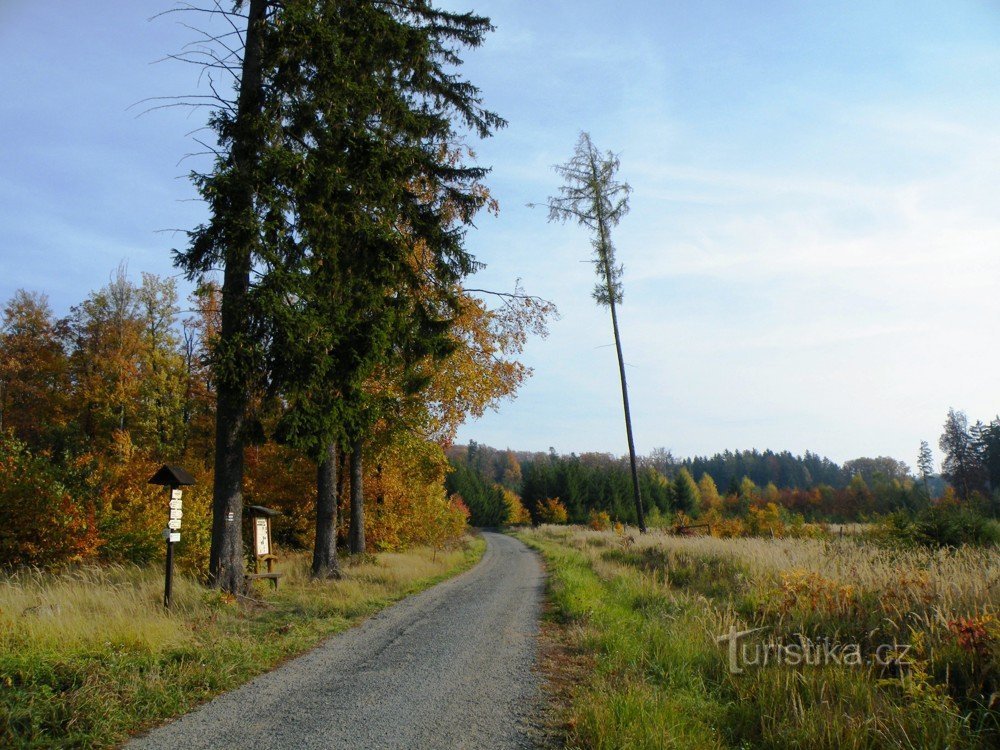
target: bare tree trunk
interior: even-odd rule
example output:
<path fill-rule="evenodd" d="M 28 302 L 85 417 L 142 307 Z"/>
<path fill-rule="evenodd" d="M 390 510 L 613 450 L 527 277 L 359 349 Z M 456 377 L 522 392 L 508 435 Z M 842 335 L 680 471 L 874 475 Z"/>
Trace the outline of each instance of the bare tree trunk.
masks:
<path fill-rule="evenodd" d="M 608 297 L 608 303 L 610 308 L 621 383 L 625 422 L 630 461 L 634 503 L 637 515 L 637 521 L 640 532 L 645 533 L 646 529 L 637 469 L 637 462 L 633 435 L 625 369 L 616 309 L 616 293 L 609 254 L 606 251 L 602 253 Z M 600 207 L 598 207 L 598 218 L 599 240 L 603 248 L 609 243 L 607 231 Z M 597 178 L 595 169 L 594 176 L 595 182 Z"/>
<path fill-rule="evenodd" d="M 350 554 L 361 554 L 365 552 L 364 506 L 363 485 L 363 472 L 362 457 L 363 441 L 359 436 L 353 443 L 350 461 L 351 487 L 351 509 L 349 535 Z"/>
<path fill-rule="evenodd" d="M 341 574 L 336 546 L 337 540 L 337 514 L 338 506 L 337 483 L 337 452 L 335 443 L 331 441 L 317 469 L 316 534 L 312 566 L 312 576 L 319 579 L 340 578 Z"/>
<path fill-rule="evenodd" d="M 639 529 L 643 534 L 647 531 L 645 522 L 637 469 L 637 462 L 633 436 L 625 369 L 618 325 L 615 302 L 613 296 L 610 301 L 610 306 L 616 347 L 621 381 L 625 421 L 630 460 L 630 464 L 633 487 L 633 496 L 636 509 Z"/>
<path fill-rule="evenodd" d="M 232 155 L 237 177 L 230 208 L 236 216 L 231 244 L 226 248 L 219 343 L 227 356 L 240 357 L 238 337 L 245 328 L 250 281 L 253 222 L 246 219 L 253 213 L 254 186 L 249 176 L 255 166 L 257 151 L 253 130 L 262 105 L 262 34 L 268 0 L 251 0 L 250 5 Z M 244 471 L 244 430 L 248 400 L 245 383 L 237 371 L 217 378 L 217 398 L 212 538 L 209 568 L 209 585 L 230 592 L 238 592 L 245 586 L 242 541 L 242 486 Z"/>

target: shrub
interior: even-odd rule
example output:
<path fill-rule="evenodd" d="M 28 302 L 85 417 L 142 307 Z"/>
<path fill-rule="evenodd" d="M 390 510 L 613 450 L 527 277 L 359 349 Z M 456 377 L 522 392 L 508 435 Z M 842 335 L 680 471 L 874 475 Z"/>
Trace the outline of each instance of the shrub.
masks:
<path fill-rule="evenodd" d="M 537 513 L 539 523 L 558 524 L 566 524 L 568 521 L 568 513 L 564 504 L 557 498 L 548 498 L 543 500 L 538 504 Z"/>
<path fill-rule="evenodd" d="M 0 525 L 0 561 L 7 565 L 49 566 L 81 561 L 96 555 L 100 542 L 93 506 L 66 486 L 49 457 L 33 455 L 24 444 L 9 436 L 0 436 L 0 504 L 8 521 Z"/>
<path fill-rule="evenodd" d="M 604 511 L 591 510 L 588 519 L 588 524 L 593 530 L 600 531 L 608 530 L 612 524 L 611 519 L 608 513 Z"/>
<path fill-rule="evenodd" d="M 947 546 L 956 547 L 966 544 L 980 546 L 1000 543 L 1000 526 L 971 509 L 956 505 L 942 503 L 927 508 L 917 514 L 915 521 L 915 529 L 917 541 L 930 546 Z"/>

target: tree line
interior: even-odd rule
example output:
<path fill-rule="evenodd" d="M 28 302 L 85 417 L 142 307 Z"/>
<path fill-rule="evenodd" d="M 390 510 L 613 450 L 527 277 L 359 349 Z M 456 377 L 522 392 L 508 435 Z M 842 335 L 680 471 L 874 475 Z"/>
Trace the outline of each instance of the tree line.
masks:
<path fill-rule="evenodd" d="M 662 448 L 640 458 L 638 473 L 643 497 L 655 521 L 678 517 L 697 517 L 714 509 L 718 517 L 748 518 L 755 507 L 787 522 L 855 522 L 898 512 L 918 513 L 941 499 L 953 499 L 986 515 L 1000 516 L 1000 419 L 971 425 L 963 412 L 949 411 L 939 443 L 943 456 L 941 474 L 935 474 L 929 444 L 922 442 L 915 472 L 904 462 L 890 457 L 858 458 L 840 464 L 807 451 L 802 457 L 786 451 L 726 451 L 712 456 L 678 459 Z M 453 469 L 448 487 L 468 502 L 474 520 L 488 517 L 492 525 L 504 512 L 500 489 L 517 494 L 535 522 L 544 519 L 549 501 L 558 500 L 570 523 L 588 523 L 597 512 L 628 525 L 637 521 L 631 499 L 630 467 L 627 458 L 601 453 L 560 455 L 551 449 L 548 453 L 499 450 L 473 442 L 448 450 Z"/>

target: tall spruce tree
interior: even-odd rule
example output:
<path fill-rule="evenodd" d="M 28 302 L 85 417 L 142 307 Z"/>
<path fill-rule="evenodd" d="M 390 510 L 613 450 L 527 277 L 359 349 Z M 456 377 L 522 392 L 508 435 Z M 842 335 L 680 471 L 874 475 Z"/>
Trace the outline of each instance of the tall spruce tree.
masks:
<path fill-rule="evenodd" d="M 455 162 L 454 147 L 468 130 L 484 138 L 505 123 L 482 106 L 477 88 L 453 74 L 460 49 L 480 45 L 492 27 L 485 17 L 441 11 L 425 0 L 335 2 L 251 0 L 234 4 L 237 12 L 246 8 L 247 24 L 234 106 L 224 106 L 210 119 L 221 144 L 213 173 L 194 178 L 211 211 L 211 220 L 191 233 L 191 245 L 175 259 L 192 279 L 223 268 L 222 325 L 213 356 L 218 400 L 210 582 L 230 591 L 242 586 L 241 510 L 244 446 L 254 426 L 249 407 L 266 388 L 283 410 L 279 437 L 311 454 L 317 462 L 317 548 L 314 555 L 314 574 L 335 574 L 336 449 L 361 439 L 360 404 L 347 398 L 391 349 L 393 331 L 409 327 L 427 334 L 424 349 L 434 349 L 447 327 L 457 281 L 478 267 L 464 247 L 464 228 L 486 200 L 478 183 L 488 170 Z M 419 245 L 429 251 L 430 263 L 408 263 L 407 256 Z M 429 279 L 440 292 L 430 301 L 413 293 Z"/>
<path fill-rule="evenodd" d="M 639 528 L 644 533 L 646 529 L 637 466 L 625 369 L 616 307 L 623 299 L 622 275 L 624 269 L 616 260 L 611 231 L 628 212 L 628 199 L 631 189 L 629 185 L 616 179 L 620 163 L 619 158 L 611 152 L 602 154 L 593 143 L 588 133 L 580 133 L 573 157 L 565 164 L 555 168 L 565 181 L 557 196 L 550 197 L 548 203 L 550 221 L 572 221 L 583 225 L 593 233 L 594 265 L 599 280 L 592 293 L 598 304 L 609 306 L 618 361 L 633 489 L 633 496 Z"/>
<path fill-rule="evenodd" d="M 925 493 L 928 498 L 930 497 L 930 490 L 929 479 L 933 471 L 933 457 L 931 449 L 927 441 L 921 441 L 919 450 L 917 463 Z"/>
<path fill-rule="evenodd" d="M 350 538 L 352 552 L 364 549 L 361 457 L 365 435 L 381 411 L 365 393 L 365 381 L 395 360 L 446 353 L 458 281 L 478 267 L 464 246 L 464 228 L 487 199 L 479 182 L 488 170 L 463 164 L 455 155 L 461 127 L 485 138 L 505 123 L 481 105 L 478 89 L 453 74 L 459 48 L 478 46 L 492 27 L 486 18 L 437 10 L 427 2 L 318 3 L 294 0 L 283 5 L 280 38 L 282 61 L 275 72 L 274 89 L 284 106 L 283 138 L 288 155 L 287 185 L 296 229 L 296 247 L 282 256 L 288 263 L 269 276 L 271 297 L 294 301 L 276 318 L 270 362 L 275 378 L 273 388 L 286 403 L 280 437 L 312 454 L 327 455 L 332 441 L 351 456 L 352 517 Z M 335 554 L 329 549 L 315 551 L 314 576 L 335 565 Z M 338 500 L 329 494 L 336 482 L 320 482 L 318 506 L 336 508 Z M 317 533 L 317 546 L 336 537 Z"/>
<path fill-rule="evenodd" d="M 192 176 L 211 213 L 210 220 L 190 233 L 190 246 L 175 253 L 175 263 L 185 271 L 189 279 L 201 280 L 217 268 L 223 269 L 221 327 L 212 355 L 217 401 L 212 536 L 209 570 L 209 584 L 231 592 L 243 588 L 242 505 L 244 450 L 248 434 L 248 410 L 254 385 L 260 382 L 262 333 L 259 326 L 264 317 L 256 307 L 251 281 L 252 270 L 273 243 L 277 227 L 282 226 L 283 206 L 268 175 L 272 160 L 276 119 L 265 92 L 273 45 L 269 44 L 269 15 L 272 3 L 262 0 L 235 3 L 235 11 L 247 8 L 243 51 L 237 75 L 235 107 L 224 103 L 209 120 L 220 144 L 212 173 Z"/>
<path fill-rule="evenodd" d="M 964 412 L 950 409 L 938 444 L 944 455 L 942 462 L 942 475 L 955 489 L 960 498 L 967 500 L 975 492 L 982 490 L 985 482 L 985 469 L 983 465 L 981 450 L 969 427 L 967 417 Z"/>

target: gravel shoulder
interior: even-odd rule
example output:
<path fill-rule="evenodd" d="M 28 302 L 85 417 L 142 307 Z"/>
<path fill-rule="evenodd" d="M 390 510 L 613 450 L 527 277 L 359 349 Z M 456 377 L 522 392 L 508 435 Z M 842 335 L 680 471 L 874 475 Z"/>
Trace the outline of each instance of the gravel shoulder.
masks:
<path fill-rule="evenodd" d="M 541 704 L 539 680 L 534 671 L 544 577 L 538 556 L 517 540 L 504 535 L 485 532 L 488 548 L 479 564 L 467 572 L 382 611 L 358 627 L 331 638 L 316 649 L 208 703 L 193 712 L 128 744 L 127 748 L 156 750 L 170 748 L 267 748 L 271 750 L 363 748 L 414 750 L 531 748 L 537 745 L 533 722 Z"/>

